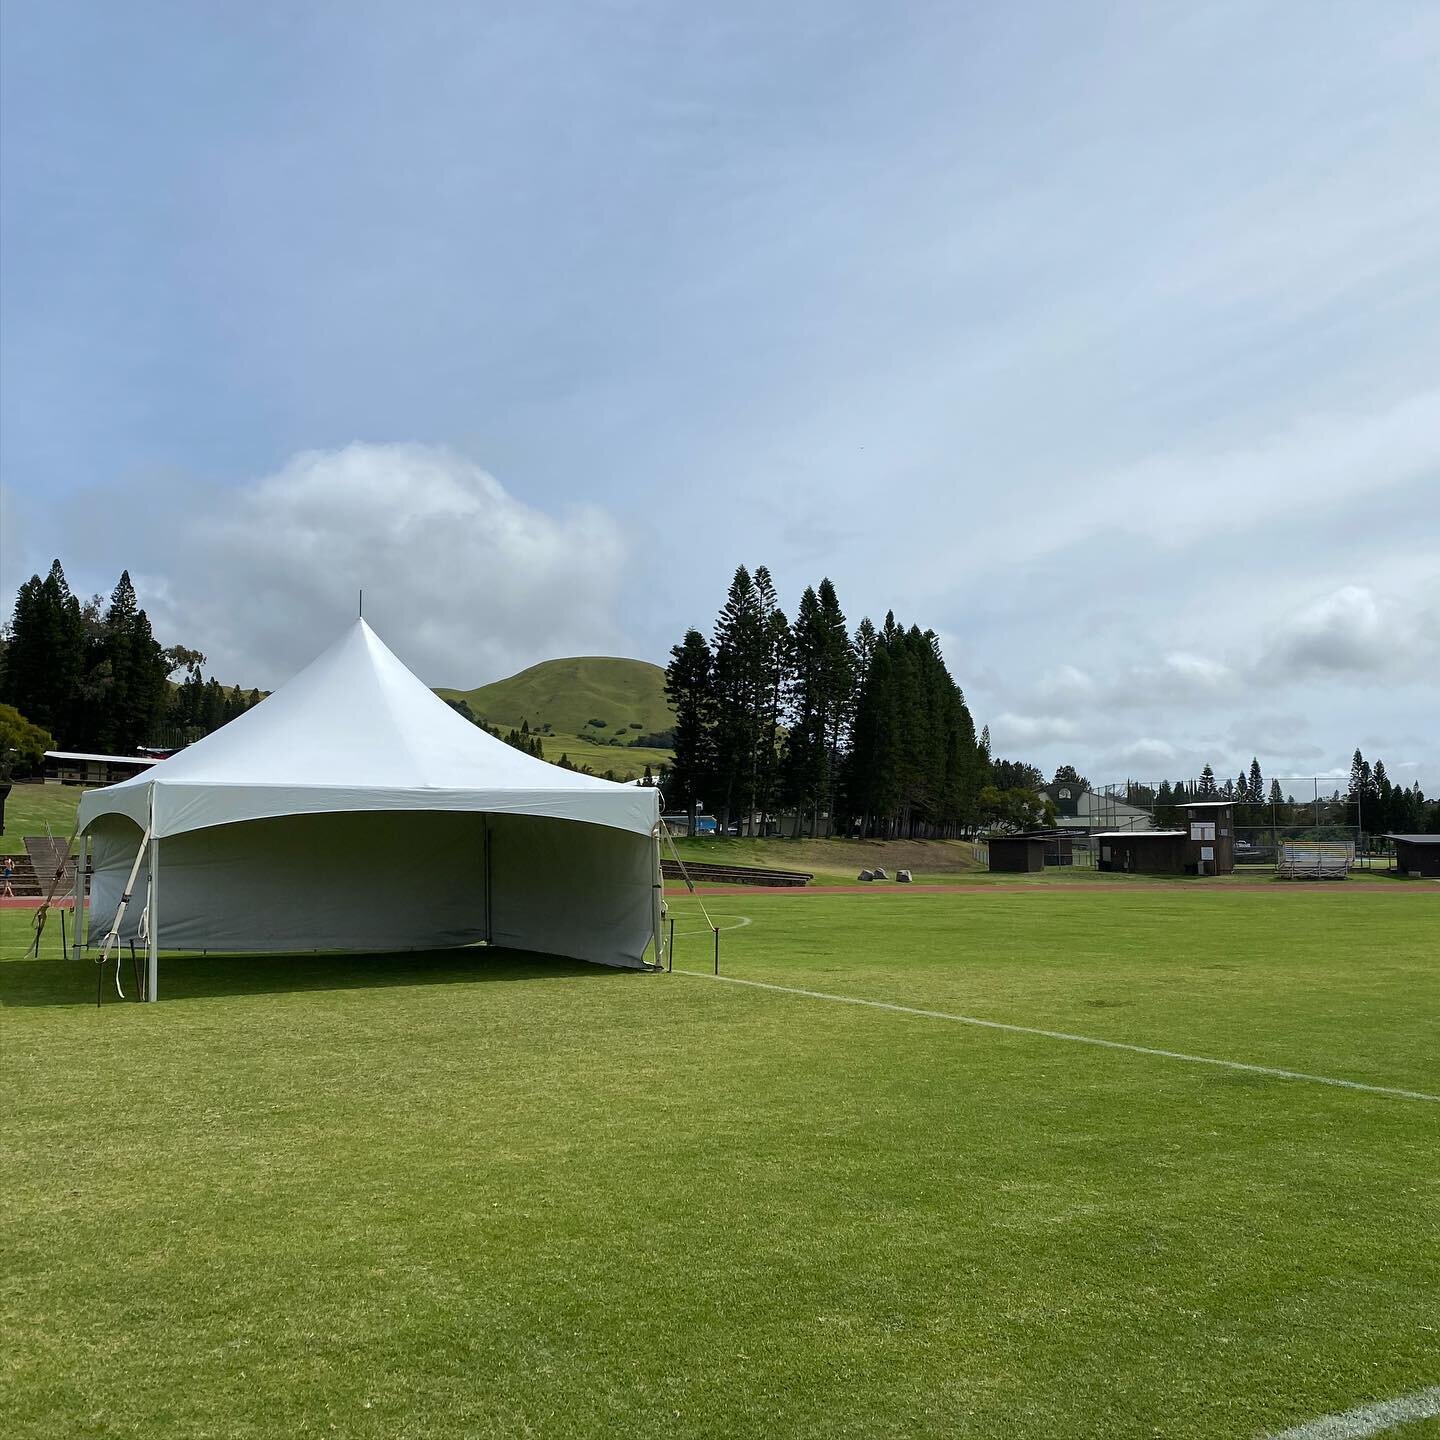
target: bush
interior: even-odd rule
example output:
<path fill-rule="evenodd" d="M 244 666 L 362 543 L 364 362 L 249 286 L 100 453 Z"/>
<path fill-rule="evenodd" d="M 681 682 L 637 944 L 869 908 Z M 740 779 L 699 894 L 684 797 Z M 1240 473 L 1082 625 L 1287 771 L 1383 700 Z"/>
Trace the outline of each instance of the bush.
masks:
<path fill-rule="evenodd" d="M 599 729 L 604 729 L 607 725 L 607 721 L 599 718 L 592 718 L 587 721 L 587 725 Z"/>

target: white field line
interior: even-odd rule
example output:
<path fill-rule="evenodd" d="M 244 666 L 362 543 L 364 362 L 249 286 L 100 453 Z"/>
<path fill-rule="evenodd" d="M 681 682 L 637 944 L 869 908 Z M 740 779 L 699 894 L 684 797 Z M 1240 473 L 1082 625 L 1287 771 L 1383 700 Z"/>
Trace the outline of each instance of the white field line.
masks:
<path fill-rule="evenodd" d="M 1270 1440 L 1359 1440 L 1421 1420 L 1440 1418 L 1440 1385 L 1407 1396 L 1360 1406 L 1345 1412 L 1321 1417 L 1277 1433 Z"/>
<path fill-rule="evenodd" d="M 1440 1095 L 1294 1071 L 1281 1068 L 1168 1050 L 1096 1037 L 1081 1035 L 868 999 L 828 993 L 723 975 L 718 976 L 676 968 L 675 973 L 814 999 L 878 1009 L 913 1016 L 1097 1047 L 1275 1077 L 1424 1102 L 1440 1103 Z"/>
<path fill-rule="evenodd" d="M 734 918 L 734 923 L 721 925 L 714 927 L 723 932 L 737 930 L 753 923 L 750 917 L 740 916 Z M 696 929 L 677 929 L 675 933 L 677 937 L 713 934 L 712 930 L 706 927 L 701 927 Z"/>

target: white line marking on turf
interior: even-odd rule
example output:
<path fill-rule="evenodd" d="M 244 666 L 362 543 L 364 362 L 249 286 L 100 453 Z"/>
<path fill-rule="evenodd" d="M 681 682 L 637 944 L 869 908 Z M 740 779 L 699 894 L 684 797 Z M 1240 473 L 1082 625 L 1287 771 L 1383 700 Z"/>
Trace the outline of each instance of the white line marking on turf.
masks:
<path fill-rule="evenodd" d="M 1173 1051 L 1113 1040 L 1045 1029 L 875 1000 L 835 994 L 724 975 L 716 976 L 677 968 L 674 973 L 815 999 L 847 1004 L 1012 1033 L 1082 1044 L 1175 1060 L 1413 1100 L 1440 1103 L 1439 1095 L 1250 1063 Z"/>
<path fill-rule="evenodd" d="M 1406 1424 L 1422 1420 L 1440 1418 L 1440 1385 L 1407 1396 L 1360 1406 L 1345 1412 L 1326 1416 L 1299 1425 L 1273 1435 L 1270 1440 L 1360 1440 Z"/>
<path fill-rule="evenodd" d="M 731 924 L 721 925 L 717 927 L 720 931 L 725 932 L 745 927 L 753 923 L 750 917 L 741 916 L 735 918 L 735 922 Z M 676 930 L 676 936 L 682 936 L 708 934 L 714 933 L 708 928 L 702 927 L 697 929 Z"/>

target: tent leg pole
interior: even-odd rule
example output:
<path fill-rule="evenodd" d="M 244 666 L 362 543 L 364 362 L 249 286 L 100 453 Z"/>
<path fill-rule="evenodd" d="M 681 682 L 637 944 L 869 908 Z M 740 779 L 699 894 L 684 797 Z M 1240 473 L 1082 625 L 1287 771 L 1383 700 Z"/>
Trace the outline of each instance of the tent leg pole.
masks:
<path fill-rule="evenodd" d="M 493 898 L 491 852 L 491 834 L 487 816 L 484 820 L 483 841 L 483 863 L 484 869 L 483 884 L 486 945 L 493 945 Z"/>
<path fill-rule="evenodd" d="M 88 912 L 86 888 L 86 874 L 88 862 L 89 836 L 84 834 L 78 838 L 75 864 L 73 919 L 73 944 L 77 960 L 83 951 L 88 938 Z"/>
<path fill-rule="evenodd" d="M 152 838 L 150 846 L 148 940 L 146 1000 L 153 1003 L 158 999 L 158 863 L 159 857 L 158 838 Z"/>

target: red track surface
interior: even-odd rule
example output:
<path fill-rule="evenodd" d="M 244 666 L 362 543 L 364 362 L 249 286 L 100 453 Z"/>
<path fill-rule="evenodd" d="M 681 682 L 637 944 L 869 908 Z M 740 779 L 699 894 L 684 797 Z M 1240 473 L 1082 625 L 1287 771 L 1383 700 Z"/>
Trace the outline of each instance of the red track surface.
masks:
<path fill-rule="evenodd" d="M 1192 892 L 1209 888 L 1204 880 L 1183 882 L 1147 882 L 1130 886 L 1120 882 L 1028 884 L 1021 883 L 969 884 L 922 884 L 866 883 L 788 887 L 697 885 L 697 891 L 708 897 L 715 896 L 881 894 L 934 895 L 1040 894 L 1060 892 L 1077 893 L 1115 893 Z M 1440 886 L 1429 887 L 1398 884 L 1388 887 L 1366 887 L 1365 893 L 1400 893 L 1440 895 Z M 1224 893 L 1271 893 L 1271 886 L 1256 885 L 1222 885 L 1215 888 Z M 1287 888 L 1298 892 L 1339 889 L 1335 882 L 1294 882 Z M 687 893 L 683 884 L 666 884 L 667 895 L 682 895 Z"/>

